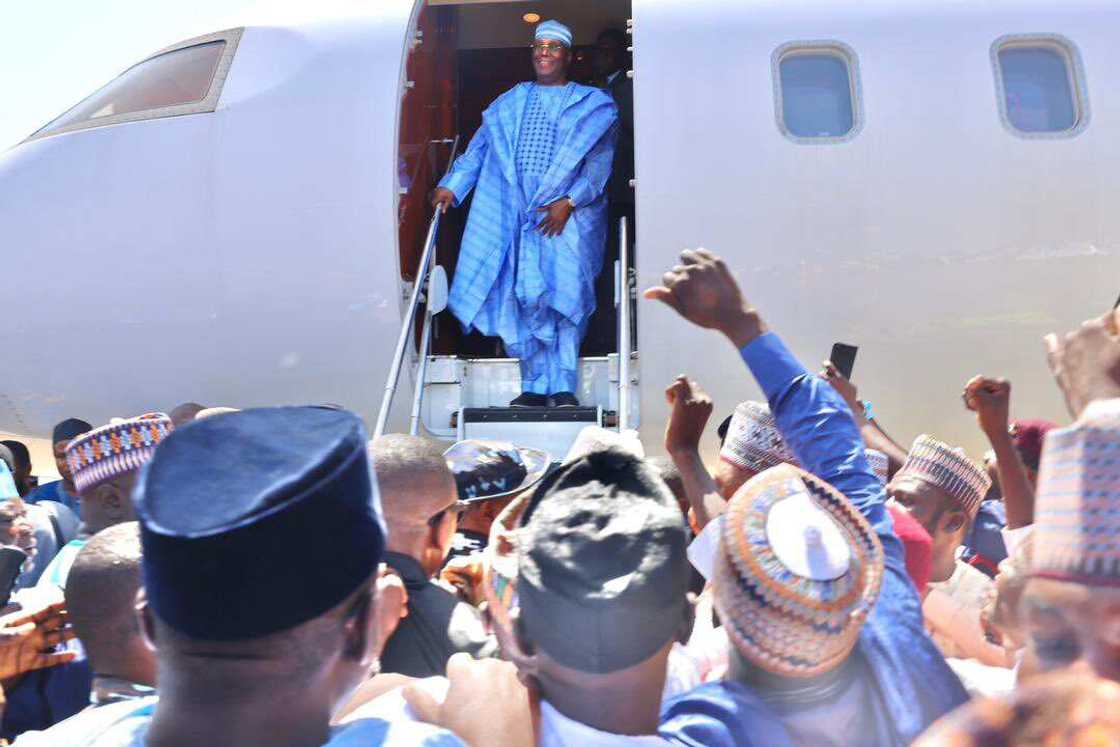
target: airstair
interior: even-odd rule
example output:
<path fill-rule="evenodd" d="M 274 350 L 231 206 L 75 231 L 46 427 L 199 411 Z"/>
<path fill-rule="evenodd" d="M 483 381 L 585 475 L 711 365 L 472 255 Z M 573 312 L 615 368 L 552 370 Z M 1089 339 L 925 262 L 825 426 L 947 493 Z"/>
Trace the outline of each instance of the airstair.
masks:
<path fill-rule="evenodd" d="M 621 430 L 638 427 L 638 362 L 631 334 L 635 283 L 628 242 L 630 228 L 625 217 L 620 220 L 620 254 L 614 268 L 615 284 L 614 302 L 618 310 L 617 350 L 630 353 L 581 358 L 579 400 L 587 406 L 576 408 L 510 408 L 507 404 L 521 393 L 519 364 L 515 358 L 472 358 L 430 354 L 435 316 L 447 312 L 449 285 L 447 271 L 433 260 L 442 216 L 437 210 L 429 225 L 415 282 L 403 318 L 374 433 L 376 437 L 386 431 L 404 367 L 409 368 L 413 394 L 409 419 L 409 433 L 451 441 L 472 438 L 500 440 L 545 450 L 559 460 L 583 428 L 591 424 Z M 418 344 L 414 339 L 418 315 L 423 314 Z"/>

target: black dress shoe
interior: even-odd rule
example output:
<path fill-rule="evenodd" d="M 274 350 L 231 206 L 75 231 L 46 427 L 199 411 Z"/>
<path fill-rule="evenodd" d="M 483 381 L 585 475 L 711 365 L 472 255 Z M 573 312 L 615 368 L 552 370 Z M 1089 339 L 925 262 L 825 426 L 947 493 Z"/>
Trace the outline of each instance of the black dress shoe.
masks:
<path fill-rule="evenodd" d="M 575 408 L 580 407 L 580 403 L 577 397 L 572 392 L 562 392 L 551 395 L 549 405 L 554 408 Z"/>
<path fill-rule="evenodd" d="M 525 392 L 510 402 L 510 407 L 515 408 L 526 408 L 547 407 L 549 403 L 548 397 L 544 395 L 529 392 Z"/>

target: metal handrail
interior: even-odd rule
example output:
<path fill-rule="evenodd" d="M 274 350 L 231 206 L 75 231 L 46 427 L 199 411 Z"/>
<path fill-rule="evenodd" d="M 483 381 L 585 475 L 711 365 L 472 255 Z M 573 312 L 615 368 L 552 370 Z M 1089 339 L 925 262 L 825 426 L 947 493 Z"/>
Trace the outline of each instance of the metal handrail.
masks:
<path fill-rule="evenodd" d="M 433 319 L 433 314 L 426 312 L 423 326 L 420 345 L 416 380 L 417 382 L 410 419 L 409 435 L 415 436 L 419 434 L 425 380 L 426 376 Z"/>
<path fill-rule="evenodd" d="M 427 303 L 418 354 L 419 358 L 416 375 L 416 383 L 410 420 L 409 434 L 415 436 L 419 434 L 427 371 L 429 358 L 434 316 L 446 307 L 446 278 L 438 264 L 433 264 L 429 273 Z M 437 277 L 441 278 L 441 299 L 438 309 L 433 309 L 433 295 Z M 437 270 L 442 273 L 437 276 Z"/>
<path fill-rule="evenodd" d="M 416 280 L 398 338 L 390 371 L 385 388 L 373 435 L 376 438 L 383 435 L 390 413 L 409 339 L 413 330 L 420 297 L 429 280 L 432 267 L 432 260 L 440 222 L 443 213 L 440 209 L 436 209 L 428 228 L 424 246 L 417 272 Z M 451 154 L 444 176 L 450 173 L 456 159 L 460 137 L 458 133 L 452 141 Z M 421 353 L 426 364 L 426 339 L 422 339 Z M 426 332 L 430 337 L 430 316 L 425 321 Z M 423 379 L 417 381 L 417 387 L 423 387 Z"/>
<path fill-rule="evenodd" d="M 619 392 L 618 399 L 619 407 L 618 426 L 620 431 L 629 429 L 630 397 L 630 370 L 632 342 L 631 337 L 631 305 L 629 261 L 629 229 L 627 217 L 623 216 L 620 220 L 619 282 L 620 286 L 618 298 L 620 303 L 618 344 L 619 356 Z"/>
<path fill-rule="evenodd" d="M 373 435 L 377 438 L 384 434 L 409 339 L 413 332 L 413 327 L 420 298 L 428 278 L 442 211 L 437 209 L 429 225 L 415 284 L 410 297 L 408 307 L 398 338 L 392 364 L 383 395 L 382 401 Z"/>

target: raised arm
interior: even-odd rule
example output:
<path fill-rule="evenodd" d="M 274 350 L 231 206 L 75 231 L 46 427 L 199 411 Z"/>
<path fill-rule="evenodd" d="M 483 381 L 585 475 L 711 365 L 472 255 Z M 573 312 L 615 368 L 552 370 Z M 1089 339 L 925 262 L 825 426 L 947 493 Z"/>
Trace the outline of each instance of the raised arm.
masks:
<path fill-rule="evenodd" d="M 874 475 L 865 457 L 863 443 L 847 406 L 829 384 L 811 374 L 799 363 L 776 335 L 769 332 L 758 311 L 749 304 L 723 261 L 705 250 L 683 251 L 680 264 L 664 275 L 662 285 L 645 291 L 645 298 L 664 302 L 697 326 L 722 332 L 738 350 L 766 395 L 783 438 L 807 470 L 830 483 L 848 497 L 882 536 L 893 535 L 882 485 Z"/>
<path fill-rule="evenodd" d="M 1034 492 L 1018 453 L 1014 446 L 1009 430 L 1009 406 L 1011 386 L 1007 380 L 976 376 L 967 383 L 963 397 L 967 408 L 977 413 L 978 424 L 989 441 L 996 456 L 1000 487 L 1006 511 L 1008 529 L 1015 529 L 1033 524 Z"/>
<path fill-rule="evenodd" d="M 1056 334 L 1047 335 L 1044 339 L 1049 364 L 1056 381 L 1064 396 L 1071 416 L 1076 419 L 1090 402 L 1099 399 L 1120 398 L 1120 311 L 1112 311 L 1101 317 L 1085 321 L 1080 327 L 1060 337 Z"/>
<path fill-rule="evenodd" d="M 666 390 L 666 398 L 671 410 L 665 436 L 665 447 L 680 474 L 689 503 L 695 517 L 698 528 L 702 529 L 723 512 L 726 505 L 701 457 L 699 443 L 713 408 L 712 401 L 697 383 L 681 375 Z"/>
<path fill-rule="evenodd" d="M 889 464 L 888 476 L 892 477 L 902 467 L 907 457 L 907 450 L 891 438 L 876 419 L 866 416 L 864 404 L 859 399 L 857 386 L 842 375 L 830 361 L 824 361 L 820 376 L 831 384 L 844 400 L 851 412 L 867 448 L 879 451 L 887 456 Z"/>

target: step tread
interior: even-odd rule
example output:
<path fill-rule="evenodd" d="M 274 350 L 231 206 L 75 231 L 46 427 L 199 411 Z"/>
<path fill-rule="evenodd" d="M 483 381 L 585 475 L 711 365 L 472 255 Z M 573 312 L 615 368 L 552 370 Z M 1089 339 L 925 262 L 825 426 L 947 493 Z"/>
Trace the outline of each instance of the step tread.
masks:
<path fill-rule="evenodd" d="M 485 408 L 462 408 L 463 423 L 498 422 L 581 422 L 598 423 L 601 410 L 597 407 L 559 408 L 536 407 L 530 408 L 489 407 Z"/>

